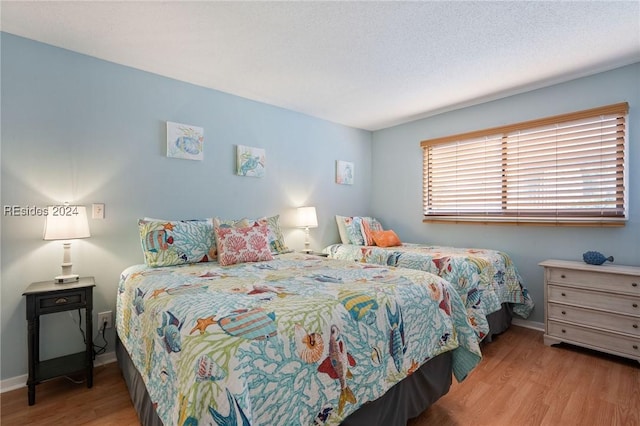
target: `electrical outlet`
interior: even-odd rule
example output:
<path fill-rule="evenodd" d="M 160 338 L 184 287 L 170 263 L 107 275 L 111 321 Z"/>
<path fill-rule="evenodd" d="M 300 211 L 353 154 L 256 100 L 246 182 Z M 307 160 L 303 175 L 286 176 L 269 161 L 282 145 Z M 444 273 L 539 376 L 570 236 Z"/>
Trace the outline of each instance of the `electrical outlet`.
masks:
<path fill-rule="evenodd" d="M 98 329 L 101 330 L 105 322 L 106 322 L 106 327 L 104 328 L 112 328 L 113 326 L 113 322 L 112 311 L 108 311 L 104 312 L 98 313 Z"/>

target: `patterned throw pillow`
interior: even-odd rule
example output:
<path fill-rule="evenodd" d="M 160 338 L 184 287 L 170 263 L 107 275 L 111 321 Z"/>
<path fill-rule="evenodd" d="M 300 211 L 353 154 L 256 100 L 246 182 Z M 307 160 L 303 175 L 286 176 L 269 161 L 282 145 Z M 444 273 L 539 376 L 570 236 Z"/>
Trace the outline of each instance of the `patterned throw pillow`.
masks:
<path fill-rule="evenodd" d="M 153 267 L 168 266 L 216 260 L 216 246 L 212 219 L 180 221 L 174 221 L 139 219 L 138 224 L 141 244 L 145 261 L 148 266 Z"/>
<path fill-rule="evenodd" d="M 364 241 L 364 245 L 371 246 L 376 244 L 374 240 L 372 235 L 372 231 L 382 231 L 383 229 L 382 225 L 377 219 L 370 217 L 361 217 L 361 233 L 363 236 Z"/>
<path fill-rule="evenodd" d="M 218 218 L 214 218 L 214 227 L 232 227 L 236 228 L 260 225 L 266 225 L 269 231 L 268 238 L 270 250 L 272 254 L 278 254 L 290 252 L 291 250 L 286 246 L 283 234 L 279 222 L 279 215 L 268 217 L 264 217 L 257 219 L 251 219 L 245 218 L 237 220 L 225 220 Z"/>
<path fill-rule="evenodd" d="M 238 227 L 216 227 L 215 231 L 218 249 L 218 260 L 221 266 L 226 266 L 239 263 L 264 261 L 274 259 L 270 251 L 268 237 L 269 230 L 267 225 L 256 225 L 258 226 Z"/>
<path fill-rule="evenodd" d="M 363 245 L 376 245 L 371 235 L 371 231 L 382 230 L 382 226 L 377 219 L 370 217 L 364 217 L 352 216 L 354 217 L 340 216 L 336 215 L 336 219 L 341 240 L 343 244 Z"/>
<path fill-rule="evenodd" d="M 258 223 L 262 223 L 266 222 L 269 230 L 268 240 L 269 240 L 270 249 L 272 254 L 277 254 L 286 253 L 291 251 L 285 244 L 284 236 L 279 223 L 279 214 L 274 216 L 258 219 Z"/>
<path fill-rule="evenodd" d="M 364 238 L 361 232 L 361 217 L 353 216 L 355 217 L 347 217 L 345 220 L 345 227 L 349 242 L 349 244 L 360 245 L 364 245 Z"/>
<path fill-rule="evenodd" d="M 385 230 L 383 231 L 373 231 L 372 234 L 373 237 L 377 246 L 384 247 L 400 246 L 402 244 L 399 238 L 396 233 L 392 230 Z"/>

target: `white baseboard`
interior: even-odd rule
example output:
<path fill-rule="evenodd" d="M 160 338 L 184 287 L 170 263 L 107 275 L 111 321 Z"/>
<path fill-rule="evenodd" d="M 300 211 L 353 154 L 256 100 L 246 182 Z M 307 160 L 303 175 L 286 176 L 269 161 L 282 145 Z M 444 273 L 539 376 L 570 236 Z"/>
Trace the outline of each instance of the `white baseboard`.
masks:
<path fill-rule="evenodd" d="M 518 326 L 544 332 L 545 328 L 544 323 L 527 320 L 516 318 L 514 317 L 512 320 L 512 324 Z"/>
<path fill-rule="evenodd" d="M 0 393 L 2 393 L 24 387 L 26 387 L 26 384 L 28 376 L 27 373 L 19 376 L 7 379 L 0 381 Z M 98 355 L 94 361 L 94 367 L 108 364 L 116 361 L 115 351 L 111 351 L 101 355 Z"/>
<path fill-rule="evenodd" d="M 0 393 L 2 393 L 13 390 L 21 388 L 26 386 L 27 374 L 7 379 L 0 381 Z"/>

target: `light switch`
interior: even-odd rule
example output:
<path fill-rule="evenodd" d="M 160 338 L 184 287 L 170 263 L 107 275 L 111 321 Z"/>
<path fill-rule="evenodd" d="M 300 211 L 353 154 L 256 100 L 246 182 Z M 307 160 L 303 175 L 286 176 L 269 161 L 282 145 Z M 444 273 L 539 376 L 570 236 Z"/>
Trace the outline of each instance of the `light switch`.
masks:
<path fill-rule="evenodd" d="M 95 219 L 104 219 L 105 215 L 104 208 L 105 210 L 105 204 L 103 203 L 96 203 L 92 204 L 92 218 Z"/>

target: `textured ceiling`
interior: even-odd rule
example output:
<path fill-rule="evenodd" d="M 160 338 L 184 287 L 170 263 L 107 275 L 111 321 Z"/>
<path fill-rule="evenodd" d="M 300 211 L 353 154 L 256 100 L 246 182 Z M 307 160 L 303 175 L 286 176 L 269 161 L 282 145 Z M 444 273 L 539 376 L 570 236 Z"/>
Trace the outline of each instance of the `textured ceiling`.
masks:
<path fill-rule="evenodd" d="M 85 1 L 67 2 L 1 1 L 1 27 L 3 31 L 128 66 L 363 129 L 376 130 L 464 106 L 486 101 L 640 61 L 640 1 L 560 2 L 478 1 L 386 2 L 233 2 Z"/>

